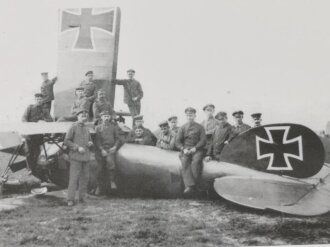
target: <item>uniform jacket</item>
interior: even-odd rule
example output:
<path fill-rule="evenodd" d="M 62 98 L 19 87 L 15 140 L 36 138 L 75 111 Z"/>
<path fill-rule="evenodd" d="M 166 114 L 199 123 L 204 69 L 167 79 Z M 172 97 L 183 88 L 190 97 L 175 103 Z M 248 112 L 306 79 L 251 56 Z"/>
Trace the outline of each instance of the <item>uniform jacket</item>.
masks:
<path fill-rule="evenodd" d="M 76 115 L 76 114 L 79 110 L 83 110 L 83 109 L 89 112 L 91 102 L 85 97 L 85 96 L 81 98 L 77 98 L 74 102 L 71 108 L 71 111 L 72 115 Z"/>
<path fill-rule="evenodd" d="M 252 127 L 244 123 L 240 125 L 233 125 L 231 129 L 231 133 L 229 138 L 228 141 L 230 141 L 238 135 L 243 132 L 246 131 Z"/>
<path fill-rule="evenodd" d="M 202 121 L 201 125 L 205 128 L 206 135 L 212 135 L 217 126 L 219 126 L 220 122 L 216 119 L 213 116 L 212 118 Z"/>
<path fill-rule="evenodd" d="M 218 126 L 216 128 L 213 133 L 212 137 L 211 146 L 210 144 L 207 150 L 207 154 L 205 155 L 209 156 L 218 157 L 220 154 L 224 146 L 224 142 L 228 140 L 230 136 L 232 127 L 229 123 L 224 123 L 226 124 L 221 124 Z"/>
<path fill-rule="evenodd" d="M 116 124 L 110 123 L 102 123 L 95 128 L 96 136 L 96 147 L 100 152 L 103 148 L 104 149 L 106 150 L 115 146 L 118 149 L 121 143 L 119 135 L 119 128 Z"/>
<path fill-rule="evenodd" d="M 53 80 L 47 80 L 42 82 L 41 87 L 41 94 L 42 92 L 44 99 L 43 97 L 43 102 L 49 102 L 53 100 L 54 100 L 54 95 L 53 88 L 56 81 L 56 79 L 51 79 Z"/>
<path fill-rule="evenodd" d="M 23 115 L 22 120 L 24 122 L 37 122 L 40 120 L 51 122 L 52 120 L 52 119 L 48 110 L 46 110 L 42 105 L 38 105 L 34 104 L 36 105 L 29 105 L 25 111 Z"/>
<path fill-rule="evenodd" d="M 175 134 L 173 132 L 169 131 L 166 135 L 161 132 L 159 134 L 157 137 L 158 140 L 157 141 L 156 146 L 162 149 L 170 150 L 174 150 L 175 146 Z"/>
<path fill-rule="evenodd" d="M 124 103 L 129 104 L 134 104 L 134 101 L 131 99 L 137 96 L 138 98 L 137 102 L 141 102 L 140 101 L 143 97 L 143 91 L 140 82 L 134 79 L 132 80 L 126 79 L 123 80 L 115 80 L 114 82 L 119 85 L 123 85 L 124 87 Z"/>
<path fill-rule="evenodd" d="M 127 139 L 129 143 L 135 143 L 145 145 L 155 146 L 157 140 L 156 138 L 149 129 L 143 127 L 144 133 L 143 131 L 143 136 L 140 138 L 138 138 L 135 134 L 135 128 L 130 132 Z"/>
<path fill-rule="evenodd" d="M 112 106 L 110 102 L 106 100 L 102 101 L 101 101 L 98 99 L 97 98 L 93 104 L 93 115 L 95 119 L 100 118 L 100 113 L 103 111 L 108 111 L 111 115 L 115 113 Z"/>
<path fill-rule="evenodd" d="M 182 150 L 186 148 L 191 148 L 195 147 L 197 150 L 201 149 L 205 146 L 206 142 L 206 138 L 205 131 L 203 126 L 195 122 L 191 122 L 193 123 L 187 123 L 185 124 L 181 127 L 180 128 L 176 137 L 176 147 L 180 150 Z"/>
<path fill-rule="evenodd" d="M 95 84 L 92 80 L 91 82 L 89 81 L 83 80 L 80 84 L 80 86 L 84 88 L 85 95 L 90 101 L 94 101 L 96 98 L 96 93 L 97 89 Z"/>
<path fill-rule="evenodd" d="M 71 160 L 80 161 L 89 161 L 90 159 L 90 151 L 88 146 L 88 142 L 92 141 L 91 138 L 88 127 L 83 123 L 76 122 L 72 124 L 65 137 L 64 144 L 68 146 L 70 150 L 69 155 L 69 156 Z M 82 147 L 85 149 L 85 153 L 82 154 L 78 152 L 78 147 Z"/>

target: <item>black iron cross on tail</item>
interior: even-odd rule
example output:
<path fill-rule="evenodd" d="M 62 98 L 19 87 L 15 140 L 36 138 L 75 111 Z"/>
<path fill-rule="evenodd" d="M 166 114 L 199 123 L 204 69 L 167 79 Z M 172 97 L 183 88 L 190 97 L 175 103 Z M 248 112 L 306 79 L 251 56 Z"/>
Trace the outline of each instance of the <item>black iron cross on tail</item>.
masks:
<path fill-rule="evenodd" d="M 82 8 L 80 14 L 76 14 L 72 12 L 66 11 L 67 10 L 62 11 L 62 19 L 61 30 L 62 32 L 68 30 L 68 29 L 79 28 L 79 32 L 75 43 L 73 47 L 75 49 L 94 49 L 92 34 L 92 28 L 98 28 L 104 31 L 111 33 L 113 32 L 114 20 L 114 10 L 110 10 L 105 12 L 97 13 L 93 13 L 93 8 Z"/>
<path fill-rule="evenodd" d="M 303 154 L 302 135 L 288 140 L 288 134 L 291 126 L 276 126 L 274 127 L 264 127 L 269 140 L 256 136 L 256 142 L 257 158 L 258 160 L 268 158 L 269 162 L 267 170 L 278 170 L 276 171 L 285 170 L 294 170 L 289 160 L 292 158 L 303 161 Z"/>

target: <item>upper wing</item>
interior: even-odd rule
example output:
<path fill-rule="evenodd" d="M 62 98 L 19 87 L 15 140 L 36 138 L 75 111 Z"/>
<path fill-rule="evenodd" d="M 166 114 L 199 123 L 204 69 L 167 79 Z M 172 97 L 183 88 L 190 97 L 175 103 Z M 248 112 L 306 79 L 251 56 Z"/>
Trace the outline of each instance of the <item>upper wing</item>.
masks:
<path fill-rule="evenodd" d="M 13 131 L 17 132 L 21 135 L 28 135 L 43 134 L 62 133 L 66 133 L 71 125 L 72 125 L 72 122 L 22 122 L 20 123 L 0 124 L 0 130 L 3 132 L 13 132 Z M 88 123 L 87 125 L 89 128 L 91 133 L 93 133 L 94 132 L 93 123 Z"/>
<path fill-rule="evenodd" d="M 10 148 L 18 146 L 22 144 L 22 139 L 20 135 L 16 132 L 0 132 L 0 150 L 4 150 Z"/>

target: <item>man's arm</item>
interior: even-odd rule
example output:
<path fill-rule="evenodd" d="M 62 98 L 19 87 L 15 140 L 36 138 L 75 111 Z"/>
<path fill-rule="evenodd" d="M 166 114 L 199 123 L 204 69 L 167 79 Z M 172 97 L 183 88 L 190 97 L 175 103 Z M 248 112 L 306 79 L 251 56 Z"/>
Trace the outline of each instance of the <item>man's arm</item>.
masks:
<path fill-rule="evenodd" d="M 100 127 L 96 127 L 95 132 L 95 143 L 96 149 L 101 150 L 102 150 L 101 138 L 101 134 L 99 128 Z"/>
<path fill-rule="evenodd" d="M 120 137 L 119 131 L 119 127 L 117 126 L 115 126 L 114 134 L 115 140 L 115 144 L 116 150 L 118 150 L 122 144 L 122 141 Z"/>
<path fill-rule="evenodd" d="M 53 120 L 48 110 L 44 109 L 43 112 L 43 116 L 44 114 L 43 120 L 47 122 L 52 122 Z"/>
<path fill-rule="evenodd" d="M 25 111 L 22 117 L 22 121 L 24 122 L 28 122 L 29 117 L 31 109 L 31 106 L 28 106 Z"/>
<path fill-rule="evenodd" d="M 169 144 L 169 150 L 174 150 L 175 146 L 175 140 L 176 138 L 174 134 L 173 134 Z"/>
<path fill-rule="evenodd" d="M 137 89 L 138 93 L 136 97 L 137 97 L 137 100 L 141 100 L 142 99 L 144 95 L 143 90 L 140 83 L 138 82 L 137 81 L 138 85 L 137 83 Z"/>
<path fill-rule="evenodd" d="M 92 108 L 94 119 L 100 118 L 100 113 L 96 105 L 96 102 L 94 102 Z"/>
<path fill-rule="evenodd" d="M 51 85 L 52 83 L 54 85 L 56 82 L 58 78 L 56 77 L 58 76 L 54 77 L 51 81 Z"/>
<path fill-rule="evenodd" d="M 198 143 L 197 143 L 195 147 L 196 149 L 197 150 L 198 150 L 204 147 L 206 143 L 206 137 L 205 130 L 203 126 L 200 126 L 200 139 Z"/>
<path fill-rule="evenodd" d="M 70 148 L 68 149 L 74 150 L 72 151 L 77 151 L 79 147 L 79 146 L 73 142 L 74 136 L 74 130 L 75 128 L 73 124 L 68 131 L 66 135 L 64 140 L 64 144 Z"/>
<path fill-rule="evenodd" d="M 128 82 L 127 81 L 126 79 L 113 79 L 112 82 L 113 84 L 120 85 L 124 85 Z"/>
<path fill-rule="evenodd" d="M 182 151 L 184 147 L 183 146 L 184 129 L 184 127 L 183 126 L 179 128 L 178 133 L 175 139 L 175 144 L 176 148 L 180 150 L 181 151 Z"/>

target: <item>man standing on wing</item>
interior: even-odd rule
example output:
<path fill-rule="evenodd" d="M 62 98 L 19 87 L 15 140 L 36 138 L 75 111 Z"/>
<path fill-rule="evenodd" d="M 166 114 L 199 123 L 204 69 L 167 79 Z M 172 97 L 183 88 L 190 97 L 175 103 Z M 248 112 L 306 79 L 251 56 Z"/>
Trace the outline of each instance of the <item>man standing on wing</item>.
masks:
<path fill-rule="evenodd" d="M 197 183 L 201 174 L 202 170 L 204 151 L 204 147 L 206 143 L 206 138 L 205 131 L 203 126 L 195 122 L 196 114 L 196 110 L 191 107 L 187 107 L 185 111 L 187 119 L 187 123 L 180 128 L 176 137 L 176 147 L 181 151 L 179 156 L 181 161 L 182 167 L 182 175 L 184 183 L 185 188 L 184 193 L 186 194 L 190 193 L 194 190 Z"/>
<path fill-rule="evenodd" d="M 127 71 L 128 77 L 128 79 L 118 80 L 120 79 L 113 80 L 113 83 L 124 86 L 124 103 L 127 104 L 131 115 L 133 118 L 141 113 L 141 100 L 143 97 L 143 91 L 141 85 L 139 81 L 135 80 L 134 75 L 135 77 L 135 72 L 132 68 Z"/>

